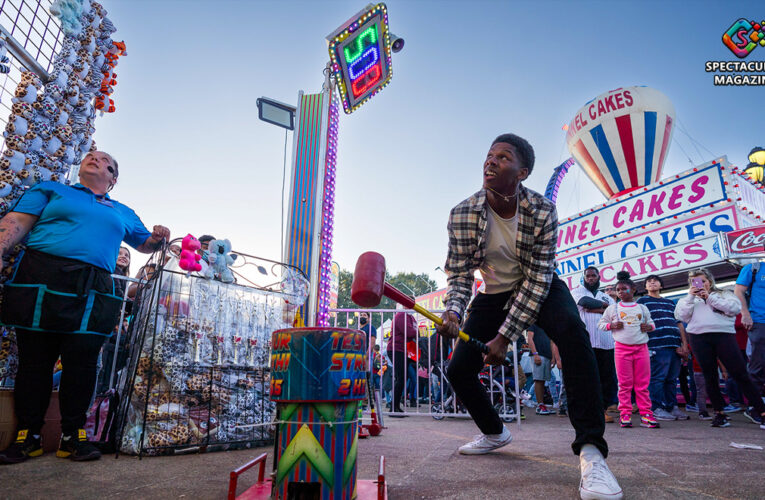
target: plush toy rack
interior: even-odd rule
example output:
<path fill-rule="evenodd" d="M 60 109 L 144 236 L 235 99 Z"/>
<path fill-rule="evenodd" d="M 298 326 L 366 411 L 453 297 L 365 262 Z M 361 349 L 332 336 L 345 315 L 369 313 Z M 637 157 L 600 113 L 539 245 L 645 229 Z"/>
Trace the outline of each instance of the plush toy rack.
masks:
<path fill-rule="evenodd" d="M 271 334 L 274 330 L 292 326 L 296 311 L 305 299 L 308 283 L 300 272 L 280 263 L 270 263 L 270 273 L 260 263 L 252 266 L 274 282 L 262 287 L 238 274 L 237 280 L 251 285 L 228 284 L 181 272 L 172 258 L 137 293 L 134 305 L 135 317 L 131 326 L 133 342 L 128 365 L 120 380 L 122 399 L 120 410 L 121 431 L 117 435 L 119 451 L 140 456 L 231 449 L 265 445 L 273 441 L 273 422 L 275 406 L 269 399 Z M 256 258 L 237 253 L 240 268 Z"/>

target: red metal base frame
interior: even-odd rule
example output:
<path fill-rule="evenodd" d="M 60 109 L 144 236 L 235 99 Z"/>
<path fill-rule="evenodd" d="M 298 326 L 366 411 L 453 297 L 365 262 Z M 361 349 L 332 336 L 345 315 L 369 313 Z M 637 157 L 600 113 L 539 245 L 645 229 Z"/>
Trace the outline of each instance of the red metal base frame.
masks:
<path fill-rule="evenodd" d="M 264 477 L 267 453 L 263 453 L 251 461 L 235 470 L 230 473 L 228 500 L 264 500 L 271 499 L 272 479 Z M 385 457 L 381 456 L 377 480 L 357 480 L 357 500 L 387 500 L 387 487 L 384 474 L 385 468 Z M 238 476 L 257 464 L 261 467 L 259 467 L 258 481 L 240 495 L 236 495 Z"/>
<path fill-rule="evenodd" d="M 385 485 L 382 486 L 382 497 L 378 491 L 378 480 L 357 480 L 357 500 L 387 500 L 387 489 Z M 265 500 L 272 499 L 271 494 L 271 479 L 269 478 L 261 483 L 259 482 L 249 488 L 240 495 L 236 497 L 236 500 Z"/>
<path fill-rule="evenodd" d="M 382 431 L 383 427 L 379 426 L 379 424 L 373 422 L 372 424 L 364 424 L 362 427 L 367 430 L 369 435 L 372 436 L 376 436 L 380 435 L 381 431 Z"/>
<path fill-rule="evenodd" d="M 378 420 L 377 415 L 373 408 L 371 411 L 371 424 L 364 424 L 360 426 L 368 431 L 369 435 L 374 436 L 378 436 L 381 432 L 384 427 L 380 425 Z"/>

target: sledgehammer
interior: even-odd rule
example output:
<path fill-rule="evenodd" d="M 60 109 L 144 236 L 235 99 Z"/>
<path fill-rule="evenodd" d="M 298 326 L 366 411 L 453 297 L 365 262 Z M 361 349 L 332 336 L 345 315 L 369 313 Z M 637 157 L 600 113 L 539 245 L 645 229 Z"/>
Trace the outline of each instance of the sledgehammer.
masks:
<path fill-rule="evenodd" d="M 405 294 L 385 281 L 385 259 L 381 254 L 374 252 L 365 252 L 358 258 L 351 288 L 351 297 L 352 301 L 362 307 L 370 308 L 378 305 L 384 295 L 407 308 L 415 311 L 439 325 L 443 325 L 443 320 L 439 317 L 415 303 L 414 299 Z M 463 341 L 476 347 L 484 354 L 488 354 L 488 347 L 483 343 L 471 337 L 460 330 L 459 337 Z"/>

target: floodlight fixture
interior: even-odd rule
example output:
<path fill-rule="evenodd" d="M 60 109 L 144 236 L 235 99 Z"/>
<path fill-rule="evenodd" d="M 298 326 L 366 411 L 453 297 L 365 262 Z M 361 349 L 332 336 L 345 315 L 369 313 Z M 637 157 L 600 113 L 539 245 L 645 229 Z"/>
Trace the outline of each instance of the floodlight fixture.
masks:
<path fill-rule="evenodd" d="M 288 130 L 294 130 L 295 122 L 296 107 L 269 98 L 261 97 L 256 100 L 256 102 L 259 112 L 258 116 L 260 120 L 279 126 Z"/>

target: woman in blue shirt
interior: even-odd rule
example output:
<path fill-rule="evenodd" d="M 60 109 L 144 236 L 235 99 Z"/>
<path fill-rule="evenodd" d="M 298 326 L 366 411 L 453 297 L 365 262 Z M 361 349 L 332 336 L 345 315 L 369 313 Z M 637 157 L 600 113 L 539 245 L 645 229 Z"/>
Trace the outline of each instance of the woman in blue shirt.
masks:
<path fill-rule="evenodd" d="M 60 355 L 63 367 L 59 396 L 61 414 L 62 438 L 56 456 L 80 461 L 98 459 L 101 453 L 88 441 L 84 428 L 87 408 L 95 385 L 97 356 L 104 340 L 117 324 L 121 298 L 116 294 L 112 278 L 121 242 L 126 242 L 140 252 L 151 253 L 171 234 L 166 227 L 156 225 L 150 233 L 132 209 L 110 198 L 108 193 L 118 181 L 118 163 L 107 153 L 96 151 L 84 156 L 79 173 L 80 183 L 68 186 L 55 182 L 42 182 L 26 192 L 13 209 L 0 220 L 0 255 L 5 255 L 28 234 L 26 249 L 10 282 L 5 285 L 0 318 L 5 325 L 15 327 L 19 353 L 19 365 L 14 394 L 18 428 L 16 441 L 0 453 L 0 463 L 17 463 L 42 454 L 40 435 L 51 391 L 53 365 Z"/>

